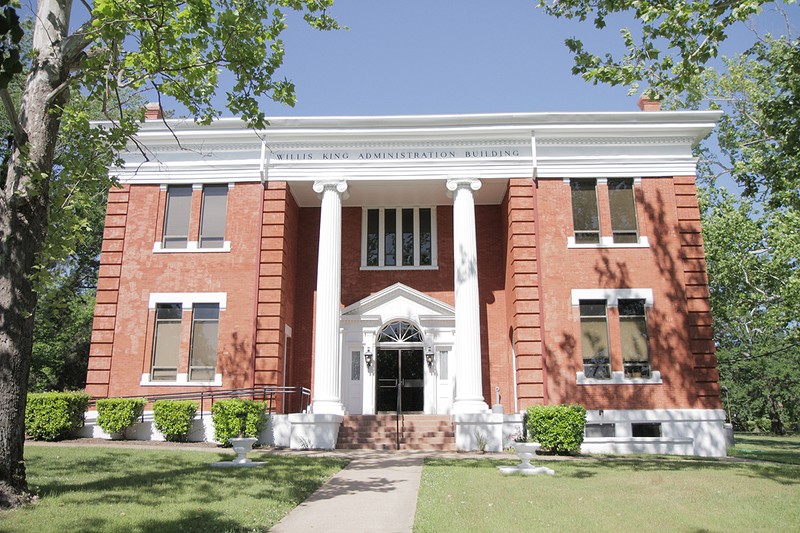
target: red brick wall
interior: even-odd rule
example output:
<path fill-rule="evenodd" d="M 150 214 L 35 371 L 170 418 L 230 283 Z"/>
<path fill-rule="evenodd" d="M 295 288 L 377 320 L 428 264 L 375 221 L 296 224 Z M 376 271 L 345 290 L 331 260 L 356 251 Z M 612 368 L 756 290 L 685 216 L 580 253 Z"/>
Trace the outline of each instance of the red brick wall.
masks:
<path fill-rule="evenodd" d="M 542 354 L 542 328 L 541 298 L 539 290 L 539 267 L 536 210 L 536 190 L 532 179 L 514 179 L 509 182 L 508 190 L 502 206 L 505 215 L 506 239 L 505 293 L 507 298 L 506 316 L 509 327 L 504 337 L 508 343 L 513 336 L 515 344 L 517 395 L 520 409 L 524 410 L 530 405 L 544 403 L 546 396 Z M 508 374 L 513 377 L 514 363 L 509 359 L 506 363 Z M 513 410 L 513 398 L 509 398 L 510 404 L 505 408 Z"/>
<path fill-rule="evenodd" d="M 101 262 L 100 285 L 110 290 L 99 297 L 95 312 L 97 319 L 97 341 L 92 348 L 90 380 L 86 388 L 90 394 L 115 396 L 180 391 L 180 387 L 139 386 L 141 375 L 150 369 L 155 312 L 147 308 L 151 292 L 227 292 L 227 309 L 220 312 L 218 369 L 223 375 L 223 388 L 249 386 L 254 383 L 253 361 L 255 334 L 255 317 L 258 277 L 262 185 L 241 183 L 229 190 L 226 239 L 231 241 L 231 253 L 153 253 L 153 243 L 160 239 L 166 193 L 156 185 L 140 185 L 109 193 L 112 199 L 127 197 L 127 213 L 135 215 L 112 214 L 113 205 L 124 202 L 110 201 L 104 244 L 104 252 Z M 187 372 L 191 312 L 184 310 L 180 372 Z M 192 231 L 195 235 L 199 217 L 199 190 L 194 195 Z M 109 359 L 108 344 L 100 340 L 109 337 L 106 328 L 113 324 L 113 345 Z M 105 384 L 102 366 L 109 366 L 110 376 Z M 121 259 L 119 247 L 124 249 L 125 263 L 120 265 Z M 119 305 L 112 302 L 114 291 Z M 184 390 L 197 391 L 198 387 L 188 387 Z"/>
<path fill-rule="evenodd" d="M 286 338 L 286 325 L 294 328 L 294 305 L 296 277 L 298 208 L 285 182 L 270 182 L 264 191 L 258 288 L 258 298 L 256 328 L 255 372 L 254 385 L 275 386 L 284 386 L 284 366 Z M 291 384 L 287 375 L 286 386 Z"/>
<path fill-rule="evenodd" d="M 98 279 L 96 303 L 94 314 L 86 389 L 87 393 L 95 397 L 107 397 L 115 336 L 117 311 L 119 296 L 121 265 L 124 254 L 129 194 L 129 186 L 114 188 L 109 191 Z"/>
<path fill-rule="evenodd" d="M 698 394 L 697 381 L 717 375 L 707 373 L 708 358 L 709 343 L 693 343 L 691 336 L 709 335 L 708 328 L 692 328 L 693 323 L 705 325 L 706 293 L 695 285 L 688 290 L 697 297 L 687 300 L 687 279 L 704 281 L 696 276 L 702 265 L 684 256 L 702 254 L 702 245 L 697 243 L 697 212 L 678 205 L 690 201 L 676 198 L 676 185 L 683 186 L 682 192 L 689 193 L 683 178 L 644 178 L 641 185 L 636 187 L 637 211 L 641 234 L 649 237 L 650 247 L 633 249 L 606 248 L 600 249 L 567 249 L 567 237 L 572 235 L 570 187 L 560 180 L 539 180 L 539 189 L 541 290 L 546 314 L 544 337 L 549 403 L 579 402 L 588 409 L 613 409 L 694 408 L 719 407 L 719 397 Z M 576 385 L 576 372 L 581 371 L 579 308 L 571 305 L 572 288 L 652 288 L 655 305 L 647 311 L 652 368 L 661 372 L 663 385 Z M 608 320 L 613 370 L 622 371 L 617 307 L 609 307 Z M 601 213 L 601 234 L 611 235 L 606 192 L 606 187 L 598 187 Z M 716 385 L 711 385 L 704 394 L 714 393 Z M 691 249 L 685 245 L 686 238 L 692 241 Z M 693 269 L 687 276 L 686 267 Z"/>

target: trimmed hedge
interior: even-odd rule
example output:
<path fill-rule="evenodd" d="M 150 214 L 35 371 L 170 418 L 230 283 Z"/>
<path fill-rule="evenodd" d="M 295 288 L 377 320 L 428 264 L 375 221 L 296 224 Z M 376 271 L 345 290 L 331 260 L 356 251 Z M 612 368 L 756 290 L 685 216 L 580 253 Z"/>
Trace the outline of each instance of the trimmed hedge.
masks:
<path fill-rule="evenodd" d="M 211 410 L 215 431 L 215 441 L 227 445 L 229 439 L 241 436 L 250 437 L 257 437 L 266 424 L 266 418 L 265 414 L 266 406 L 265 402 L 234 398 L 226 400 L 221 400 L 214 403 Z"/>
<path fill-rule="evenodd" d="M 185 400 L 160 400 L 153 403 L 154 424 L 157 430 L 161 432 L 167 441 L 174 441 L 181 442 L 186 441 L 188 435 L 192 428 L 193 421 L 199 406 L 198 402 Z"/>
<path fill-rule="evenodd" d="M 32 439 L 50 441 L 65 437 L 71 431 L 81 428 L 84 423 L 84 414 L 88 406 L 90 398 L 88 394 L 78 391 L 72 392 L 59 392 L 31 393 L 27 395 L 27 405 L 25 415 L 26 434 Z"/>
<path fill-rule="evenodd" d="M 543 450 L 561 454 L 579 452 L 583 440 L 586 420 L 586 411 L 584 407 L 576 404 L 570 405 L 537 405 L 529 407 L 526 414 L 527 418 L 527 427 L 529 440 L 540 443 Z"/>
<path fill-rule="evenodd" d="M 97 419 L 97 423 L 106 433 L 111 434 L 123 432 L 132 425 L 142 416 L 147 400 L 143 398 L 109 398 L 97 400 L 96 404 L 98 414 Z"/>

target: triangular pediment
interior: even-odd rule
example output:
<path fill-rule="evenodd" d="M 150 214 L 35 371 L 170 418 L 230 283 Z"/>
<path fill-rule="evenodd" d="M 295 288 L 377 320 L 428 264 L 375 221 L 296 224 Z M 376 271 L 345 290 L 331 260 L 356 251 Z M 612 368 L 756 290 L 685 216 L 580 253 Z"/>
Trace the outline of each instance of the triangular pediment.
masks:
<path fill-rule="evenodd" d="M 454 307 L 398 282 L 344 308 L 342 312 L 342 318 L 347 318 L 368 315 L 387 316 L 400 314 L 432 317 L 453 318 L 455 314 Z"/>

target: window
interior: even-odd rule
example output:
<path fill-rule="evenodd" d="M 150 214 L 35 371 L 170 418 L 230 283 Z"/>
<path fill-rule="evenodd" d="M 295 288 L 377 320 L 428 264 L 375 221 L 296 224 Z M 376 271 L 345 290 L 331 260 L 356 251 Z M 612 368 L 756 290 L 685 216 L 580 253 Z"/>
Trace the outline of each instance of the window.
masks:
<path fill-rule="evenodd" d="M 198 303 L 193 306 L 192 330 L 188 381 L 213 381 L 216 371 L 216 365 L 218 342 L 219 305 Z"/>
<path fill-rule="evenodd" d="M 169 186 L 167 190 L 167 197 L 162 242 L 162 247 L 166 249 L 182 248 L 186 248 L 188 244 L 190 220 L 192 197 L 192 185 L 182 186 Z"/>
<path fill-rule="evenodd" d="M 661 423 L 631 423 L 632 429 L 632 437 L 661 437 Z"/>
<path fill-rule="evenodd" d="M 575 243 L 579 244 L 600 243 L 600 234 L 598 208 L 596 189 L 596 180 L 575 180 L 570 180 L 573 219 L 573 223 L 575 238 Z"/>
<path fill-rule="evenodd" d="M 611 378 L 607 321 L 606 304 L 605 300 L 587 300 L 580 303 L 581 342 L 584 374 L 587 378 L 604 379 Z"/>
<path fill-rule="evenodd" d="M 619 299 L 620 331 L 624 372 L 625 378 L 649 378 L 651 374 L 648 344 L 647 326 L 645 314 L 645 301 L 640 299 Z"/>
<path fill-rule="evenodd" d="M 350 376 L 351 381 L 361 381 L 361 351 L 351 351 L 351 355 Z"/>
<path fill-rule="evenodd" d="M 613 239 L 613 243 L 638 243 L 638 234 L 636 210 L 633 183 L 633 179 L 608 179 L 608 189 L 611 220 Z"/>
<path fill-rule="evenodd" d="M 223 248 L 225 239 L 226 218 L 228 189 L 227 185 L 218 185 L 204 186 L 202 193 L 202 204 L 199 243 L 199 248 Z"/>
<path fill-rule="evenodd" d="M 152 366 L 151 376 L 153 381 L 172 381 L 176 380 L 179 361 L 181 328 L 182 309 L 181 304 L 157 304 L 156 309 L 156 319 L 154 335 Z"/>
<path fill-rule="evenodd" d="M 362 267 L 406 268 L 436 266 L 435 253 L 434 208 L 373 208 L 364 210 Z"/>
<path fill-rule="evenodd" d="M 585 427 L 585 437 L 590 438 L 616 437 L 616 425 L 611 423 L 603 424 L 597 424 L 587 423 Z"/>

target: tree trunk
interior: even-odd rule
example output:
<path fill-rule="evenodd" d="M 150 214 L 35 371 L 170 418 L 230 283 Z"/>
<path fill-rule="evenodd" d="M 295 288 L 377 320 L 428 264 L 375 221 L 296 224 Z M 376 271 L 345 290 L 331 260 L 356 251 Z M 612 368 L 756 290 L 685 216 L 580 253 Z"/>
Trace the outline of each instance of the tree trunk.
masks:
<path fill-rule="evenodd" d="M 17 506 L 28 498 L 24 459 L 24 419 L 32 346 L 33 319 L 36 306 L 36 295 L 31 276 L 39 262 L 47 232 L 49 201 L 49 184 L 60 119 L 60 110 L 68 98 L 68 90 L 57 90 L 69 77 L 69 67 L 62 56 L 62 47 L 68 34 L 71 0 L 40 0 L 33 38 L 34 58 L 23 96 L 19 120 L 27 139 L 16 139 L 0 199 L 0 507 Z"/>

